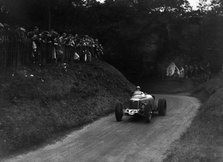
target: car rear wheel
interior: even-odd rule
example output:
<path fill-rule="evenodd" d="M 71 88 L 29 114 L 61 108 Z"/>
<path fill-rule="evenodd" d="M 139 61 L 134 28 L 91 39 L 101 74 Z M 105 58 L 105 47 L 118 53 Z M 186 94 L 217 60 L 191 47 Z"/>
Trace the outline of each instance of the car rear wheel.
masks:
<path fill-rule="evenodd" d="M 151 123 L 152 117 L 152 109 L 150 105 L 146 105 L 144 109 L 144 113 L 145 121 L 149 123 L 150 121 Z"/>
<path fill-rule="evenodd" d="M 159 115 L 164 116 L 166 115 L 166 111 L 167 107 L 166 100 L 164 99 L 159 99 L 158 102 L 158 111 Z"/>
<path fill-rule="evenodd" d="M 122 121 L 123 113 L 123 105 L 121 103 L 117 103 L 115 107 L 115 114 L 116 120 L 119 121 L 117 122 Z"/>

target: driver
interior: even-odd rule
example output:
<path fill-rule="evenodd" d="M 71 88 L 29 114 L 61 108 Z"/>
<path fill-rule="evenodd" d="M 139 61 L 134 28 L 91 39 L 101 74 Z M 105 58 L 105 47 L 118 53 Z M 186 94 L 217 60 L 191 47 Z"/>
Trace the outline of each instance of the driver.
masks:
<path fill-rule="evenodd" d="M 143 95 L 144 94 L 141 90 L 140 86 L 137 86 L 135 92 L 134 91 L 133 95 Z"/>

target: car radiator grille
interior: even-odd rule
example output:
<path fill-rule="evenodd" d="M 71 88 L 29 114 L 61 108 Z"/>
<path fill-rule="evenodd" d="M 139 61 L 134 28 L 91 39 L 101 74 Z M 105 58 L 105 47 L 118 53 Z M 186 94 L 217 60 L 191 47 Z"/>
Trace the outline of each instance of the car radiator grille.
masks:
<path fill-rule="evenodd" d="M 139 101 L 130 101 L 130 103 L 129 108 L 132 109 L 138 109 L 139 105 Z"/>

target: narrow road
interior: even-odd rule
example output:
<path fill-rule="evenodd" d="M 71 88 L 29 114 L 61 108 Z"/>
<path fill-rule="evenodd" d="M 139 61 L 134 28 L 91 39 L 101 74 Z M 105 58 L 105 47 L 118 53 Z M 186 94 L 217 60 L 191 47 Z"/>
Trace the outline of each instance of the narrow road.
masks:
<path fill-rule="evenodd" d="M 168 95 L 155 95 L 157 99 L 164 96 L 167 100 L 167 116 L 163 117 L 158 116 L 153 118 L 151 123 L 146 123 L 142 120 L 125 117 L 122 122 L 116 122 L 114 115 L 114 113 L 97 121 L 81 129 L 70 134 L 64 139 L 53 144 L 29 153 L 20 155 L 11 159 L 5 160 L 7 162 L 74 162 L 146 162 L 158 162 L 164 160 L 171 143 L 178 139 L 190 124 L 200 105 L 200 102 L 195 98 L 186 96 Z"/>

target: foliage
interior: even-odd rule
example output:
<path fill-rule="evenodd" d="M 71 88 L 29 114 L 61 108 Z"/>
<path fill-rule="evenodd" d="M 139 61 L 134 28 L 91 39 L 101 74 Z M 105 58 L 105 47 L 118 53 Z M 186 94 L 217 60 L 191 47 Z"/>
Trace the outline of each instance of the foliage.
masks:
<path fill-rule="evenodd" d="M 106 61 L 114 65 L 127 75 L 131 77 L 134 76 L 143 76 L 142 71 L 146 74 L 151 74 L 152 69 L 165 60 L 170 60 L 179 55 L 184 55 L 185 58 L 189 58 L 184 62 L 196 62 L 196 60 L 204 59 L 204 63 L 212 59 L 207 49 L 211 45 L 213 50 L 220 46 L 220 43 L 214 44 L 215 40 L 221 41 L 221 16 L 217 16 L 222 13 L 222 0 L 214 0 L 209 5 L 205 0 L 200 3 L 196 12 L 192 10 L 187 0 L 114 0 L 107 0 L 102 4 L 94 0 L 83 1 L 81 0 L 52 0 L 48 1 L 40 0 L 35 0 L 31 1 L 25 0 L 2 0 L 8 8 L 10 15 L 5 21 L 23 25 L 30 28 L 36 25 L 43 29 L 51 28 L 60 32 L 78 33 L 83 34 L 88 34 L 98 38 L 104 47 Z M 221 50 L 218 48 L 220 52 L 211 51 L 216 54 L 218 59 Z M 211 60 L 212 64 L 215 64 L 215 60 Z M 216 69 L 220 66 L 218 62 Z"/>

